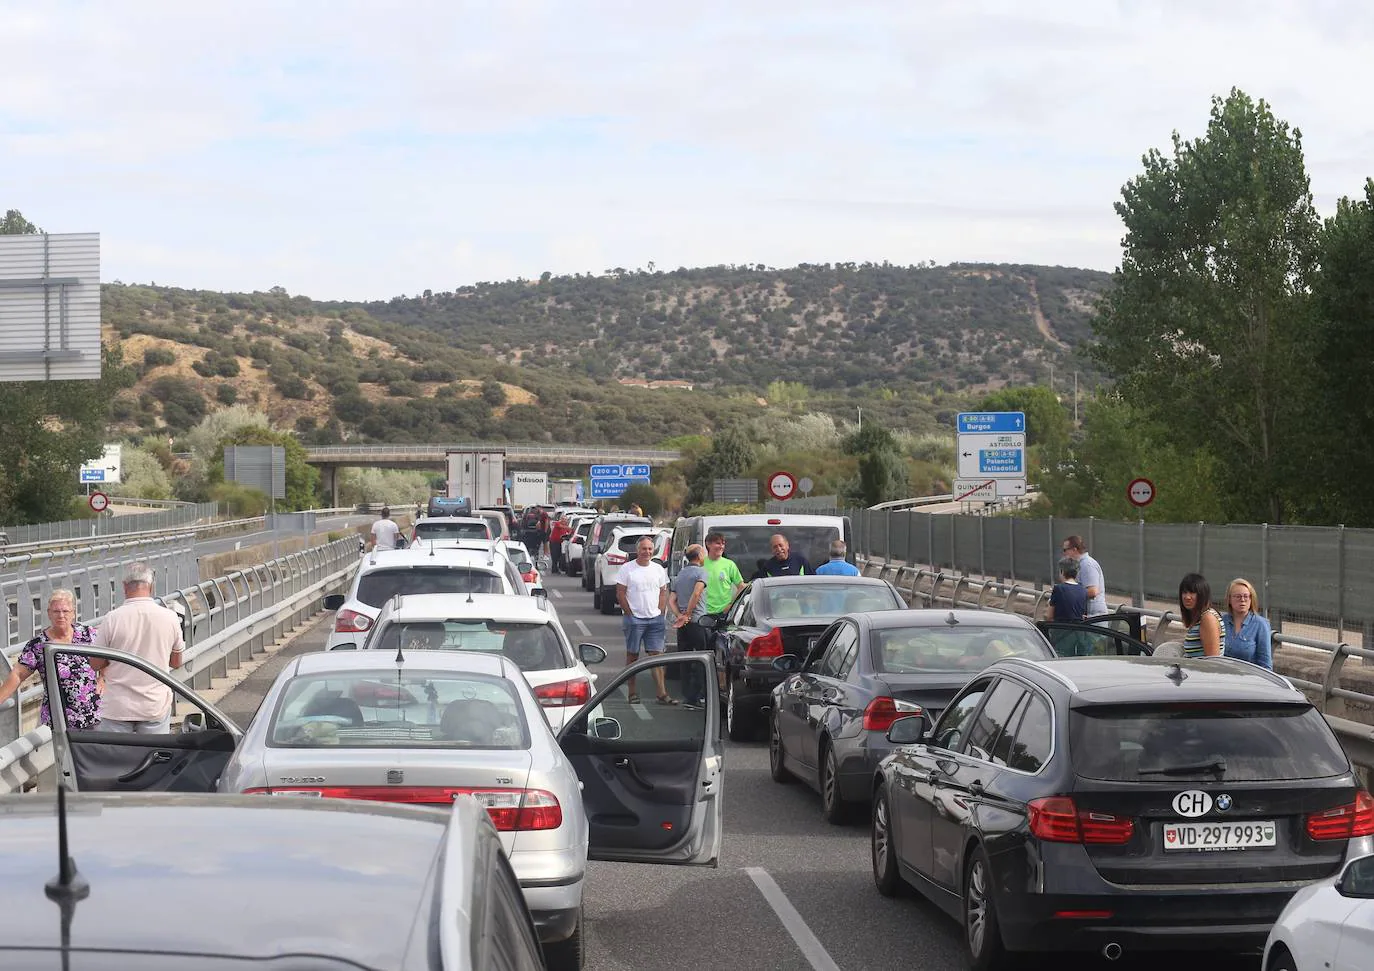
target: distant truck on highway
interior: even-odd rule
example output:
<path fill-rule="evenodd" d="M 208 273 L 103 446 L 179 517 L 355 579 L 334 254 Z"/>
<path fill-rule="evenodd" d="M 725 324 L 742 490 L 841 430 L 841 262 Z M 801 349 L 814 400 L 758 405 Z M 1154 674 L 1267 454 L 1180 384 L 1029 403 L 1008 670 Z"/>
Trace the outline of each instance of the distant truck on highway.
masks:
<path fill-rule="evenodd" d="M 470 500 L 470 508 L 479 508 L 485 506 L 497 506 L 505 504 L 505 451 L 501 449 L 485 450 L 452 450 L 446 452 L 447 476 L 447 497 L 451 499 L 466 498 Z"/>
<path fill-rule="evenodd" d="M 572 504 L 578 502 L 578 493 L 581 480 L 577 479 L 554 479 L 550 484 L 550 494 L 549 501 L 555 505 L 564 504 Z"/>
<path fill-rule="evenodd" d="M 548 473 L 542 471 L 516 470 L 512 473 L 512 503 L 517 509 L 535 505 L 549 505 L 549 490 Z"/>

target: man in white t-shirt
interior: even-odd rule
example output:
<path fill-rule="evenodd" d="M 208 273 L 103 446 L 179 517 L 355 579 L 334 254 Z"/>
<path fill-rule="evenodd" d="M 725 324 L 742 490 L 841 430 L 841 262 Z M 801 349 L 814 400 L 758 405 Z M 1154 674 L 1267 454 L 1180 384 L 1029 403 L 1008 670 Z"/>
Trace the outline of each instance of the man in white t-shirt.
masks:
<path fill-rule="evenodd" d="M 653 561 L 654 539 L 650 536 L 643 536 L 636 546 L 636 560 L 621 567 L 617 583 L 617 600 L 624 615 L 622 623 L 626 641 L 626 666 L 638 661 L 641 650 L 648 655 L 663 654 L 666 638 L 665 613 L 669 596 L 668 575 L 661 565 Z M 676 706 L 679 702 L 667 693 L 663 665 L 653 668 L 658 703 Z M 628 690 L 631 703 L 638 701 L 636 679 L 631 677 Z"/>
<path fill-rule="evenodd" d="M 389 507 L 384 507 L 381 512 L 381 518 L 371 526 L 372 550 L 393 550 L 398 548 L 399 528 L 395 522 L 391 520 Z"/>

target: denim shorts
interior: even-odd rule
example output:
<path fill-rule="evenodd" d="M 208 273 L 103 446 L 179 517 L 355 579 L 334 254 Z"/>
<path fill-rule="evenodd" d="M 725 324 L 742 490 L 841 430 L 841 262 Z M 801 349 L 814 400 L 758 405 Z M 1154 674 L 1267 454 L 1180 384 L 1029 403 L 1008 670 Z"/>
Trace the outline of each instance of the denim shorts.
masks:
<path fill-rule="evenodd" d="M 665 649 L 666 636 L 665 619 L 663 615 L 652 618 L 640 618 L 625 614 L 621 620 L 626 643 L 626 654 L 633 657 L 640 654 L 641 643 L 645 654 L 661 654 Z"/>

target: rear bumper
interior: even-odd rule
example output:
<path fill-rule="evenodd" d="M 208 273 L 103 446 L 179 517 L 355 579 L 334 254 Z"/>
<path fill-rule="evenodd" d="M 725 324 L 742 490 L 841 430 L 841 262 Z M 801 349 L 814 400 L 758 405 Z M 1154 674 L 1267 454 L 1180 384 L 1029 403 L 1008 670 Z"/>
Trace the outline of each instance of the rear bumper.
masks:
<path fill-rule="evenodd" d="M 569 849 L 506 852 L 542 941 L 562 941 L 572 933 L 582 903 L 585 875 L 586 850 L 584 846 Z"/>
<path fill-rule="evenodd" d="M 1159 894 L 1127 899 L 1120 896 L 1046 896 L 1034 898 L 1029 905 L 1002 906 L 999 915 L 1004 943 L 1009 950 L 1035 952 L 1096 952 L 1113 942 L 1126 951 L 1197 951 L 1260 952 L 1271 929 L 1295 889 L 1267 893 L 1207 894 L 1180 896 Z M 1074 918 L 1053 916 L 1060 911 L 1104 911 L 1111 917 Z"/>

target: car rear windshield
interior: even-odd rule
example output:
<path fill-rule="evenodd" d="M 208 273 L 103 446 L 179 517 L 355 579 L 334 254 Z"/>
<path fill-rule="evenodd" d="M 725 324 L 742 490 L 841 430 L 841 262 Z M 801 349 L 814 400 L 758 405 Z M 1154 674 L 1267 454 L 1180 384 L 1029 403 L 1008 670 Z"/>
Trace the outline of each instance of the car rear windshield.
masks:
<path fill-rule="evenodd" d="M 524 671 L 543 671 L 569 667 L 557 632 L 548 623 L 518 623 L 479 619 L 452 619 L 439 622 L 398 622 L 390 624 L 383 630 L 376 648 L 389 651 L 432 650 L 467 651 L 504 654 Z"/>
<path fill-rule="evenodd" d="M 503 679 L 472 674 L 407 669 L 397 674 L 372 672 L 303 676 L 292 679 L 282 691 L 269 734 L 269 746 L 303 748 L 379 747 L 398 748 L 521 749 L 530 747 L 528 730 L 514 686 Z"/>
<path fill-rule="evenodd" d="M 724 555 L 732 560 L 747 579 L 761 567 L 761 562 L 773 556 L 770 541 L 772 536 L 780 533 L 788 539 L 791 552 L 804 556 L 814 568 L 828 562 L 830 542 L 842 538 L 839 527 L 829 526 L 724 525 L 711 528 L 711 532 L 720 532 L 726 539 L 726 549 Z"/>
<path fill-rule="evenodd" d="M 942 626 L 918 626 L 874 629 L 872 640 L 872 662 L 876 671 L 891 673 L 924 673 L 977 672 L 1003 657 L 1020 657 L 1037 660 L 1049 658 L 1054 654 L 1036 631 L 1002 627 L 979 627 L 965 624 Z"/>
<path fill-rule="evenodd" d="M 1216 705 L 1190 705 L 1110 706 L 1074 709 L 1070 721 L 1070 743 L 1073 763 L 1079 775 L 1089 778 L 1116 781 L 1149 782 L 1188 779 L 1212 779 L 1228 781 L 1266 781 L 1336 777 L 1349 772 L 1349 763 L 1325 720 L 1313 707 L 1300 705 Z"/>
<path fill-rule="evenodd" d="M 401 567 L 379 569 L 368 572 L 360 578 L 356 597 L 365 604 L 379 608 L 395 594 L 453 594 L 480 593 L 501 594 L 506 592 L 500 575 L 494 572 L 468 567 Z"/>
<path fill-rule="evenodd" d="M 867 611 L 899 609 L 905 606 L 886 585 L 870 583 L 857 584 L 840 581 L 788 584 L 769 587 L 753 600 L 755 614 L 775 619 L 830 616 Z"/>
<path fill-rule="evenodd" d="M 616 541 L 618 549 L 633 556 L 637 553 L 638 543 L 646 536 L 654 540 L 654 556 L 661 555 L 668 538 L 666 534 L 652 531 L 637 532 L 621 534 Z"/>
<path fill-rule="evenodd" d="M 490 531 L 488 523 L 473 523 L 439 519 L 429 519 L 416 524 L 415 535 L 422 539 L 490 539 Z"/>

